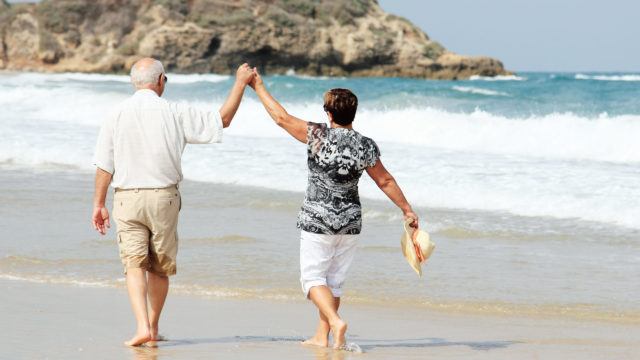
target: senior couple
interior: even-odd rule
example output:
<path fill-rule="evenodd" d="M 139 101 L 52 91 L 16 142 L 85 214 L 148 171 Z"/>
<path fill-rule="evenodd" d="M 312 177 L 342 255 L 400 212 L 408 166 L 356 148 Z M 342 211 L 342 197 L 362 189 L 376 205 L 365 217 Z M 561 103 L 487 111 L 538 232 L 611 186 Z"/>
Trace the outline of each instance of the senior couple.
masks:
<path fill-rule="evenodd" d="M 158 324 L 169 287 L 169 276 L 176 274 L 176 258 L 178 247 L 177 227 L 181 201 L 178 185 L 182 178 L 181 157 L 186 144 L 209 144 L 222 141 L 222 130 L 230 125 L 239 106 L 246 86 L 253 88 L 271 118 L 297 140 L 307 145 L 308 185 L 297 223 L 300 230 L 300 280 L 304 293 L 319 309 L 319 322 L 315 335 L 303 343 L 325 347 L 329 345 L 329 334 L 333 334 L 333 347 L 338 349 L 344 347 L 347 324 L 338 314 L 343 283 L 354 256 L 361 227 L 361 209 L 357 186 L 360 177 L 365 170 L 381 189 L 400 209 L 415 228 L 419 221 L 395 180 L 382 164 L 379 150 L 375 142 L 354 130 L 352 126 L 357 107 L 357 97 L 348 89 L 331 89 L 324 94 L 324 109 L 329 124 L 309 122 L 290 115 L 268 92 L 257 70 L 244 63 L 237 69 L 235 82 L 226 100 L 219 110 L 204 111 L 161 99 L 168 79 L 161 63 L 156 59 L 144 58 L 135 63 L 131 70 L 131 79 L 136 91 L 107 117 L 100 130 L 94 160 L 96 166 L 94 207 L 92 219 L 94 229 L 104 235 L 110 226 L 110 216 L 105 204 L 109 183 L 115 189 L 112 215 L 117 227 L 117 242 L 124 269 L 129 298 L 137 324 L 136 333 L 124 344 L 134 346 L 160 340 Z"/>

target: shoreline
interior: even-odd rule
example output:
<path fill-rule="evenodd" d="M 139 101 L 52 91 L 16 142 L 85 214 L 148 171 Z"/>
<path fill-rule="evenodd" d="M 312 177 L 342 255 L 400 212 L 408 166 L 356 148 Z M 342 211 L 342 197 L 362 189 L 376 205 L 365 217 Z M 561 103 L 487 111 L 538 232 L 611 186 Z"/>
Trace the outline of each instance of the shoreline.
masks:
<path fill-rule="evenodd" d="M 634 312 L 614 311 L 599 311 L 592 306 L 585 306 L 581 309 L 562 305 L 495 303 L 433 302 L 426 300 L 421 303 L 406 301 L 395 299 L 392 303 L 382 299 L 374 300 L 361 298 L 347 290 L 344 297 L 351 306 L 394 309 L 400 309 L 410 307 L 423 311 L 444 316 L 459 315 L 486 317 L 498 319 L 519 318 L 528 319 L 532 321 L 558 320 L 579 322 L 587 324 L 608 324 L 617 325 L 640 326 L 640 315 Z M 259 292 L 246 289 L 242 293 L 235 289 L 209 289 L 173 281 L 170 290 L 170 296 L 183 296 L 212 301 L 265 301 L 280 304 L 301 304 L 306 302 L 300 294 L 297 288 L 291 289 L 287 293 Z M 118 291 L 126 290 L 124 278 L 120 278 L 111 284 L 73 279 L 61 279 L 49 278 L 31 279 L 14 275 L 0 274 L 0 282 L 22 282 L 30 284 L 98 289 L 110 289 Z"/>
<path fill-rule="evenodd" d="M 484 359 L 540 358 L 551 359 L 579 358 L 584 359 L 600 359 L 604 358 L 631 359 L 640 351 L 640 343 L 634 334 L 637 328 L 629 325 L 515 317 L 502 318 L 463 314 L 444 314 L 422 309 L 352 305 L 347 301 L 340 312 L 349 323 L 348 341 L 358 344 L 365 354 L 304 347 L 298 343 L 314 330 L 316 313 L 312 305 L 305 302 L 282 302 L 242 299 L 209 299 L 180 294 L 169 294 L 160 331 L 169 341 L 157 343 L 157 347 L 130 348 L 121 344 L 133 329 L 134 324 L 124 289 L 77 287 L 65 285 L 36 284 L 19 281 L 0 280 L 0 298 L 4 306 L 0 311 L 6 342 L 1 358 L 47 358 L 54 354 L 56 358 L 118 358 L 129 357 L 134 359 L 185 358 L 197 359 L 218 356 L 227 359 L 271 359 L 292 358 L 315 359 L 346 359 L 366 357 L 372 359 L 415 359 L 427 356 Z"/>

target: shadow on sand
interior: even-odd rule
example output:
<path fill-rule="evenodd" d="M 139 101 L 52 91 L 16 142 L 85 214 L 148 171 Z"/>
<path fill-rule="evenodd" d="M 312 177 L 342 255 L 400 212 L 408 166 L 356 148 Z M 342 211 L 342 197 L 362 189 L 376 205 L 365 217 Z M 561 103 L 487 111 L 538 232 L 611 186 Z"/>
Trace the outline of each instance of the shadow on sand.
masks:
<path fill-rule="evenodd" d="M 488 350 L 505 348 L 511 345 L 518 343 L 517 341 L 447 341 L 446 339 L 438 338 L 418 338 L 416 339 L 375 340 L 365 339 L 358 339 L 356 341 L 363 351 L 368 351 L 377 348 L 426 348 L 433 347 L 456 346 L 465 346 L 475 350 Z"/>
<path fill-rule="evenodd" d="M 213 344 L 266 343 L 272 342 L 299 343 L 305 339 L 298 337 L 276 336 L 233 336 L 231 337 L 179 339 L 172 339 L 156 343 L 150 343 L 145 346 L 131 348 L 135 360 L 155 360 L 162 356 L 162 349 L 192 345 Z M 436 338 L 392 339 L 394 340 L 370 339 L 353 337 L 349 339 L 355 341 L 365 353 L 377 348 L 424 348 L 454 346 L 465 346 L 475 350 L 483 351 L 505 348 L 519 342 L 515 341 L 447 341 L 446 339 Z M 312 352 L 317 360 L 342 360 L 349 353 L 345 351 L 334 351 L 328 348 L 312 347 L 305 346 L 304 348 Z"/>

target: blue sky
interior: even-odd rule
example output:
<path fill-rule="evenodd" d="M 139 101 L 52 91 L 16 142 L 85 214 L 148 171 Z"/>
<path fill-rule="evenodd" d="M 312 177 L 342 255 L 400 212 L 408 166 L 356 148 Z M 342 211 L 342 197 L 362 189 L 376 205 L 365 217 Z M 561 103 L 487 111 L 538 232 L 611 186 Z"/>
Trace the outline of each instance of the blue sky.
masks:
<path fill-rule="evenodd" d="M 378 0 L 384 11 L 405 17 L 420 27 L 432 38 L 454 52 L 471 55 L 489 55 L 502 60 L 508 69 L 519 71 L 609 71 L 640 72 L 640 0 L 481 0 Z"/>

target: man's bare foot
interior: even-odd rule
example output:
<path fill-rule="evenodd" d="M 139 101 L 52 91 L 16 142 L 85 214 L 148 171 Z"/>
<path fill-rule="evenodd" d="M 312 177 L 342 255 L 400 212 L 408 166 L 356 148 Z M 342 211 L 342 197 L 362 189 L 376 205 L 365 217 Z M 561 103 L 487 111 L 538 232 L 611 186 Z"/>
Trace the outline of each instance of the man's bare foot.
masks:
<path fill-rule="evenodd" d="M 326 337 L 323 339 L 318 339 L 318 338 L 314 336 L 314 337 L 308 339 L 302 342 L 302 345 L 309 346 L 327 347 L 328 345 L 328 340 Z"/>
<path fill-rule="evenodd" d="M 146 331 L 139 332 L 133 337 L 129 340 L 124 342 L 125 345 L 130 346 L 139 346 L 149 341 L 151 341 L 151 337 L 150 333 L 147 329 Z"/>
<path fill-rule="evenodd" d="M 334 342 L 333 347 L 335 349 L 340 349 L 346 344 L 345 336 L 347 329 L 347 323 L 340 319 L 335 322 L 335 323 L 331 324 L 331 329 L 333 333 Z"/>

